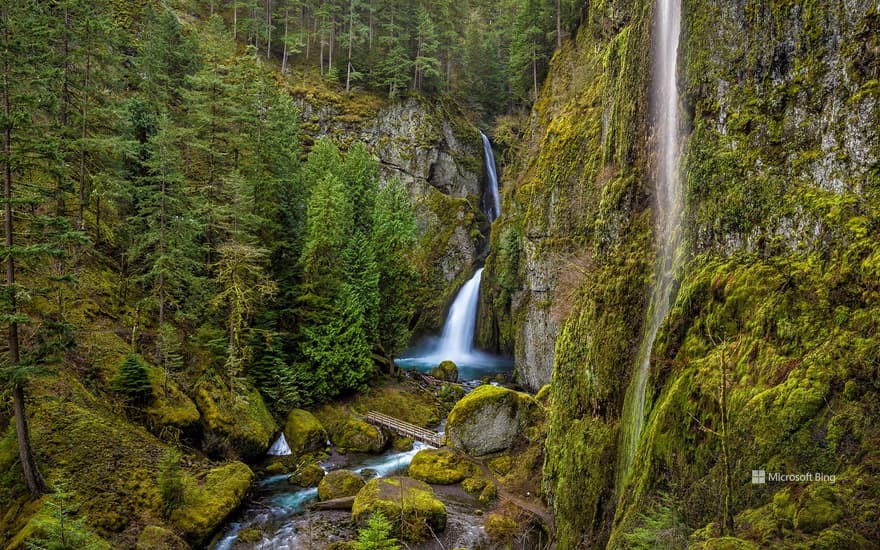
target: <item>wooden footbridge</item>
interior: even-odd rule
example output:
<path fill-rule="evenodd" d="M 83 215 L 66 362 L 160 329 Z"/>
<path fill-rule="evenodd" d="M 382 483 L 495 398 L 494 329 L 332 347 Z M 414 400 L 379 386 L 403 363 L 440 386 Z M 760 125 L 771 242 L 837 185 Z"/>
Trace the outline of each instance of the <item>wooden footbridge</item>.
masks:
<path fill-rule="evenodd" d="M 437 447 L 441 447 L 443 436 L 437 432 L 423 428 L 375 411 L 369 411 L 363 416 L 364 420 L 370 423 L 387 429 L 400 435 Z"/>

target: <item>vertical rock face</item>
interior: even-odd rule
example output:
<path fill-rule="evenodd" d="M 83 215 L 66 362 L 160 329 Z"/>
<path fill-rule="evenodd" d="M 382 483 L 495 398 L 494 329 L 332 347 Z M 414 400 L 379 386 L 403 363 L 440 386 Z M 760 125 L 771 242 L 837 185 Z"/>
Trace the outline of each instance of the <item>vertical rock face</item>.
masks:
<path fill-rule="evenodd" d="M 877 509 L 878 482 L 862 475 L 880 467 L 870 451 L 880 433 L 855 421 L 880 415 L 878 320 L 880 313 L 880 19 L 876 2 L 756 2 L 732 0 L 683 2 L 678 74 L 683 140 L 679 174 L 686 198 L 678 291 L 652 349 L 643 429 L 624 491 L 613 488 L 619 452 L 623 398 L 634 371 L 653 278 L 655 212 L 649 88 L 652 53 L 652 2 L 612 1 L 586 7 L 577 37 L 556 53 L 545 86 L 529 118 L 520 122 L 516 160 L 505 169 L 505 215 L 493 229 L 482 306 L 491 320 L 480 339 L 516 351 L 517 372 L 525 385 L 536 390 L 552 360 L 551 423 L 546 445 L 544 488 L 556 511 L 560 547 L 653 545 L 652 532 L 662 530 L 675 547 L 727 535 L 767 547 L 793 544 L 790 526 L 804 513 L 808 543 L 878 540 L 876 522 L 863 520 Z M 749 484 L 752 468 L 785 473 L 836 472 L 862 487 L 852 492 L 840 484 L 793 494 L 782 486 Z"/>
<path fill-rule="evenodd" d="M 419 322 L 419 330 L 436 331 L 441 327 L 445 307 L 458 289 L 472 274 L 474 265 L 485 248 L 485 236 L 489 229 L 480 207 L 484 171 L 482 157 L 482 145 L 478 131 L 454 105 L 442 102 L 428 102 L 413 98 L 391 103 L 368 96 L 347 102 L 335 97 L 317 99 L 313 96 L 304 96 L 299 99 L 304 121 L 303 128 L 311 139 L 330 134 L 344 146 L 349 143 L 362 140 L 379 160 L 384 179 L 398 178 L 407 188 L 416 205 L 421 237 L 421 257 L 416 260 L 423 275 L 424 292 L 419 307 L 423 314 Z"/>

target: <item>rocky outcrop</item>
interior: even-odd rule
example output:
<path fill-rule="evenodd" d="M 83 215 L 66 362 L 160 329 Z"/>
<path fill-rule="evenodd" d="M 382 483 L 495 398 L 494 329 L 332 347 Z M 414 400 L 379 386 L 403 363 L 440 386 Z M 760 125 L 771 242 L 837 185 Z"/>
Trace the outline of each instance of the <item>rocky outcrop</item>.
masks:
<path fill-rule="evenodd" d="M 293 409 L 288 415 L 284 427 L 284 434 L 292 454 L 297 455 L 317 450 L 323 448 L 328 440 L 328 434 L 317 418 L 309 412 L 301 409 Z"/>
<path fill-rule="evenodd" d="M 491 385 L 484 385 L 477 388 L 458 402 L 449 414 L 446 426 L 446 439 L 448 444 L 469 454 L 479 456 L 509 448 L 529 425 L 533 425 L 540 417 L 540 407 L 534 399 L 527 394 Z"/>
<path fill-rule="evenodd" d="M 370 514 L 380 512 L 394 524 L 397 537 L 406 540 L 420 540 L 428 537 L 430 533 L 429 528 L 434 532 L 445 530 L 447 514 L 444 504 L 436 497 L 432 488 L 427 483 L 406 477 L 373 478 L 357 493 L 352 508 L 352 516 L 355 521 L 365 521 Z"/>
<path fill-rule="evenodd" d="M 182 504 L 171 513 L 171 522 L 186 534 L 186 538 L 198 546 L 203 545 L 216 528 L 241 504 L 253 478 L 253 473 L 244 463 L 234 462 L 210 470 L 203 480 L 187 479 Z"/>

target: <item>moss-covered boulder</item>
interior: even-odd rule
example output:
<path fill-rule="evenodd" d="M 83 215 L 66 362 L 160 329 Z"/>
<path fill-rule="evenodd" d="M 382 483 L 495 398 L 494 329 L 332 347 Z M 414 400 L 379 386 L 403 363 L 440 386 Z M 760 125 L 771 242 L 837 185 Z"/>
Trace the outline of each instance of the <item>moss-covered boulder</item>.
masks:
<path fill-rule="evenodd" d="M 442 449 L 438 450 L 426 449 L 418 452 L 413 458 L 409 468 L 409 477 L 431 484 L 451 485 L 460 482 L 475 473 L 475 466 L 454 451 Z"/>
<path fill-rule="evenodd" d="M 438 366 L 431 369 L 430 374 L 434 377 L 447 382 L 458 382 L 459 371 L 456 365 L 453 361 L 446 360 L 441 362 Z"/>
<path fill-rule="evenodd" d="M 316 417 L 309 412 L 301 409 L 293 409 L 288 415 L 284 427 L 284 433 L 291 451 L 295 455 L 301 454 L 317 450 L 324 447 L 328 439 L 327 431 Z"/>
<path fill-rule="evenodd" d="M 404 540 L 418 540 L 428 536 L 431 530 L 436 533 L 445 529 L 447 517 L 445 506 L 435 495 L 433 490 L 427 483 L 406 477 L 390 477 L 371 480 L 359 491 L 353 503 L 352 514 L 354 520 L 363 521 L 371 514 L 379 511 L 395 523 L 395 535 Z"/>
<path fill-rule="evenodd" d="M 401 452 L 406 452 L 412 450 L 414 445 L 414 439 L 407 437 L 394 437 L 392 440 L 392 446 L 394 450 Z"/>
<path fill-rule="evenodd" d="M 150 369 L 149 374 L 152 390 L 152 399 L 150 404 L 147 408 L 146 412 L 152 424 L 159 427 L 170 427 L 185 430 L 197 424 L 201 416 L 195 404 L 187 395 L 183 393 L 174 381 L 170 379 L 164 369 L 160 367 Z"/>
<path fill-rule="evenodd" d="M 204 446 L 209 453 L 220 456 L 253 460 L 263 456 L 268 449 L 272 438 L 278 431 L 275 422 L 258 391 L 252 388 L 245 388 L 241 391 L 234 392 L 220 379 L 204 379 L 196 385 L 196 405 L 201 413 L 202 423 L 207 434 Z"/>
<path fill-rule="evenodd" d="M 329 500 L 346 497 L 355 496 L 365 485 L 365 481 L 362 476 L 352 471 L 343 469 L 329 472 L 320 482 L 318 486 L 318 496 L 321 501 Z"/>
<path fill-rule="evenodd" d="M 446 426 L 446 439 L 450 445 L 472 455 L 478 456 L 507 449 L 526 428 L 539 420 L 541 415 L 540 407 L 534 399 L 527 394 L 491 385 L 484 385 L 477 388 L 458 402 L 449 414 Z"/>
<path fill-rule="evenodd" d="M 381 429 L 360 419 L 351 418 L 342 426 L 340 431 L 333 435 L 333 444 L 342 451 L 364 452 L 377 453 L 383 450 L 387 442 L 387 439 Z"/>
<path fill-rule="evenodd" d="M 241 503 L 253 479 L 253 472 L 242 462 L 232 462 L 210 470 L 202 480 L 187 476 L 182 504 L 172 512 L 170 519 L 175 526 L 185 533 L 187 539 L 195 545 L 202 545 L 216 529 Z"/>
<path fill-rule="evenodd" d="M 263 533 L 259 529 L 251 528 L 245 528 L 238 533 L 237 540 L 238 543 L 252 545 L 259 542 L 263 539 Z"/>
<path fill-rule="evenodd" d="M 287 479 L 291 484 L 300 486 L 301 487 L 317 487 L 318 485 L 324 477 L 324 469 L 319 466 L 319 465 L 312 463 L 298 467 Z"/>
<path fill-rule="evenodd" d="M 165 528 L 153 525 L 144 528 L 139 537 L 136 544 L 136 550 L 189 550 L 190 546 L 182 539 L 173 532 Z"/>

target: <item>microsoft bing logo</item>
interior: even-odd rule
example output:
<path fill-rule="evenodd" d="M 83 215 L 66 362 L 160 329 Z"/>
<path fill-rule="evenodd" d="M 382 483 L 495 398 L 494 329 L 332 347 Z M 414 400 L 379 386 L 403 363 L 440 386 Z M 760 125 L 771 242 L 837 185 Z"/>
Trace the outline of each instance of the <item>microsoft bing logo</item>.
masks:
<path fill-rule="evenodd" d="M 766 484 L 766 474 L 765 470 L 752 470 L 752 484 Z"/>

